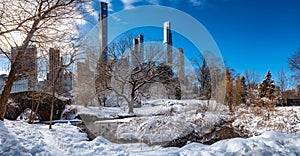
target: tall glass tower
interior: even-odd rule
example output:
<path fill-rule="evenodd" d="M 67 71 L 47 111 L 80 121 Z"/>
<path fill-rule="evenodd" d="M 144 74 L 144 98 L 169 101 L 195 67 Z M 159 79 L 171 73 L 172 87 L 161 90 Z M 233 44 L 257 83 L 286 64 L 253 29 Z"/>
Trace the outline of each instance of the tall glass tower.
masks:
<path fill-rule="evenodd" d="M 131 63 L 133 68 L 139 67 L 140 64 L 144 63 L 144 46 L 143 44 L 144 40 L 144 36 L 141 34 L 139 34 L 138 37 L 133 39 L 133 48 L 131 54 Z"/>
<path fill-rule="evenodd" d="M 102 61 L 99 63 L 103 63 L 106 64 L 107 62 L 107 44 L 108 28 L 107 24 L 108 8 L 108 4 L 105 2 L 101 2 L 100 5 L 99 22 L 99 38 L 100 44 L 99 42 L 100 49 L 100 53 L 101 57 L 100 61 Z"/>
<path fill-rule="evenodd" d="M 173 61 L 172 60 L 172 40 L 171 25 L 170 21 L 166 21 L 165 23 L 164 21 L 164 41 L 163 41 L 165 49 L 166 49 L 166 53 L 167 57 L 166 59 L 167 59 L 166 63 L 171 66 L 172 66 Z"/>

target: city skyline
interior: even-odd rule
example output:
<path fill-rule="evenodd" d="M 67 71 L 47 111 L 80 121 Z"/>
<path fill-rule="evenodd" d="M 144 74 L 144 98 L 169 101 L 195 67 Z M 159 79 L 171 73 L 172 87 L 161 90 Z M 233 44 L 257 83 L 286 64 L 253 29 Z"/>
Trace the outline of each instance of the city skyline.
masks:
<path fill-rule="evenodd" d="M 297 9 L 300 5 L 299 2 L 289 0 L 284 2 L 275 0 L 274 3 L 263 1 L 241 1 L 233 0 L 215 1 L 211 0 L 203 1 L 190 1 L 186 2 L 180 1 L 163 1 L 159 0 L 149 2 L 141 0 L 131 1 L 120 1 L 110 0 L 108 6 L 108 13 L 112 14 L 125 9 L 131 9 L 143 5 L 159 5 L 173 7 L 189 14 L 201 22 L 210 33 L 216 42 L 227 65 L 236 70 L 237 73 L 243 74 L 245 69 L 252 71 L 257 71 L 260 75 L 261 80 L 267 71 L 270 70 L 276 80 L 276 72 L 282 69 L 289 71 L 287 61 L 288 57 L 300 47 L 300 42 L 298 38 L 300 31 L 297 27 L 300 27 L 300 18 L 297 14 Z M 98 13 L 95 19 L 92 15 L 88 16 L 90 22 L 86 23 L 84 21 L 80 28 L 84 31 L 89 31 L 98 21 Z M 99 1 L 95 1 L 92 7 L 95 11 L 99 11 L 100 5 Z M 146 36 L 145 40 L 153 38 L 163 40 L 160 33 L 156 33 L 158 36 Z M 1 62 L 1 71 L 7 70 L 8 66 L 6 66 L 2 57 Z M 178 48 L 178 42 L 174 41 L 174 46 Z M 179 46 L 184 48 L 188 52 L 184 46 Z"/>
<path fill-rule="evenodd" d="M 187 13 L 199 21 L 210 33 L 216 42 L 227 65 L 236 70 L 237 73 L 243 74 L 245 69 L 252 71 L 257 71 L 260 75 L 261 80 L 269 69 L 273 74 L 274 79 L 276 79 L 276 73 L 283 69 L 291 73 L 288 67 L 287 59 L 292 54 L 300 47 L 300 41 L 298 37 L 300 34 L 300 18 L 297 14 L 297 10 L 300 6 L 300 2 L 290 0 L 285 2 L 276 0 L 271 2 L 267 1 L 247 1 L 228 0 L 220 1 L 209 0 L 203 1 L 164 1 L 160 0 L 148 2 L 143 0 L 129 1 L 117 1 L 113 0 L 108 2 L 109 15 L 115 13 L 121 10 L 131 9 L 143 5 L 161 5 L 175 8 Z M 83 29 L 88 29 L 98 23 L 85 23 Z M 163 39 L 157 36 L 147 36 L 150 38 Z M 95 10 L 99 9 L 96 3 L 92 6 Z M 174 47 L 179 47 L 188 48 L 181 46 L 176 46 L 181 43 L 174 43 Z"/>

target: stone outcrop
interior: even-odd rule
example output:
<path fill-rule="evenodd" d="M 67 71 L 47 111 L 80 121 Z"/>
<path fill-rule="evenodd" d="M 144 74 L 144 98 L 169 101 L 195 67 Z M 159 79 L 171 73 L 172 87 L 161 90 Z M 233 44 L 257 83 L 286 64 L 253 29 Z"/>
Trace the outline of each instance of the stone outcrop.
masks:
<path fill-rule="evenodd" d="M 217 128 L 217 127 L 211 132 L 203 135 L 203 134 L 194 131 L 187 135 L 186 136 L 175 139 L 163 145 L 163 147 L 182 147 L 186 145 L 190 142 L 196 142 L 208 145 L 210 145 L 218 141 L 226 139 L 237 138 L 237 137 L 241 138 L 245 138 L 246 136 L 241 135 L 238 130 L 233 127 L 232 127 L 231 123 L 226 123 L 224 124 Z"/>
<path fill-rule="evenodd" d="M 28 91 L 26 92 L 12 93 L 10 96 L 10 100 L 8 103 L 5 118 L 11 120 L 16 120 L 19 115 L 27 108 L 34 110 L 35 110 L 37 105 L 39 104 L 38 110 L 37 113 L 39 116 L 41 121 L 46 121 L 50 120 L 51 103 L 52 97 L 50 94 L 46 93 L 32 91 Z M 61 115 L 65 108 L 66 104 L 71 104 L 71 100 L 67 100 L 63 99 L 55 98 L 55 104 L 53 116 L 53 120 L 57 120 L 60 119 Z"/>

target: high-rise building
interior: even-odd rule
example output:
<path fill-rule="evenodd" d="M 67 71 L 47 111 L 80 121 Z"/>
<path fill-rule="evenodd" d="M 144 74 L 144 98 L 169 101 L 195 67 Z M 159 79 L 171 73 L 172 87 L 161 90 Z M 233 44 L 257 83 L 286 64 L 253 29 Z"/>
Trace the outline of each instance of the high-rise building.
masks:
<path fill-rule="evenodd" d="M 131 52 L 131 63 L 133 68 L 137 67 L 142 63 L 144 62 L 144 47 L 143 45 L 144 39 L 143 35 L 139 34 L 138 37 L 133 39 L 133 48 Z"/>
<path fill-rule="evenodd" d="M 184 79 L 185 75 L 184 60 L 184 53 L 183 48 L 178 48 L 178 75 L 179 79 Z"/>
<path fill-rule="evenodd" d="M 76 66 L 77 82 L 84 83 L 84 82 L 87 83 L 87 80 L 92 78 L 94 75 L 94 74 L 90 69 L 89 62 L 85 60 L 84 62 L 77 62 Z"/>
<path fill-rule="evenodd" d="M 16 75 L 20 78 L 28 80 L 28 90 L 35 90 L 35 89 L 37 82 L 37 47 L 34 45 L 30 46 L 28 46 L 25 51 L 24 55 L 21 59 L 19 64 L 17 68 L 17 72 Z M 16 57 L 19 51 L 19 49 L 17 48 L 12 48 L 11 58 L 13 62 L 14 60 L 15 62 L 15 57 Z"/>
<path fill-rule="evenodd" d="M 164 41 L 163 41 L 165 49 L 166 49 L 166 53 L 167 57 L 166 59 L 167 59 L 166 63 L 171 66 L 172 66 L 173 61 L 172 58 L 172 40 L 171 25 L 170 21 L 166 21 L 164 24 Z"/>
<path fill-rule="evenodd" d="M 108 15 L 108 4 L 105 2 L 100 2 L 99 22 L 99 30 L 100 52 L 101 60 L 100 58 L 100 63 L 105 64 L 107 63 L 107 47 L 108 29 L 107 17 Z"/>
<path fill-rule="evenodd" d="M 53 84 L 55 80 L 57 73 L 59 70 L 62 64 L 62 61 L 60 55 L 60 50 L 58 49 L 50 48 L 49 51 L 49 73 L 48 78 L 47 78 L 50 84 L 48 85 L 53 86 Z M 58 81 L 57 83 L 56 81 L 58 88 L 60 85 L 60 81 Z"/>

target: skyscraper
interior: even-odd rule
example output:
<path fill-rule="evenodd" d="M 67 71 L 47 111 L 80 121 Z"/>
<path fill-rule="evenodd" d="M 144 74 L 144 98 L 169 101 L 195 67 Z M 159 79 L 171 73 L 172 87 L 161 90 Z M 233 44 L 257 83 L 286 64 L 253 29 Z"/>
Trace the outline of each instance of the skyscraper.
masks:
<path fill-rule="evenodd" d="M 133 48 L 131 52 L 131 59 L 132 67 L 134 68 L 140 66 L 138 65 L 144 62 L 144 47 L 143 45 L 144 39 L 143 35 L 139 34 L 138 37 L 133 39 Z"/>
<path fill-rule="evenodd" d="M 51 87 L 52 85 L 53 87 L 54 80 L 55 82 L 56 75 L 59 70 L 60 66 L 61 68 L 62 63 L 60 55 L 60 50 L 52 48 L 50 48 L 49 51 L 49 72 L 48 79 Z M 59 84 L 56 86 L 60 86 L 60 80 L 57 83 Z"/>
<path fill-rule="evenodd" d="M 184 60 L 184 53 L 183 48 L 178 48 L 178 75 L 179 79 L 184 79 L 185 75 Z"/>
<path fill-rule="evenodd" d="M 141 34 L 139 34 L 137 38 L 138 40 L 139 45 L 139 49 L 140 53 L 139 52 L 140 56 L 139 55 L 140 59 L 141 60 L 143 61 L 144 59 L 144 43 L 143 45 L 144 41 L 144 36 Z"/>
<path fill-rule="evenodd" d="M 20 62 L 17 68 L 17 73 L 15 74 L 21 77 L 21 78 L 29 80 L 28 81 L 28 90 L 35 90 L 35 87 L 37 83 L 37 47 L 34 45 L 30 46 L 28 46 L 25 51 L 23 58 L 21 58 Z M 16 56 L 17 55 L 19 51 L 18 48 L 13 48 L 12 50 L 11 57 L 12 61 L 14 61 Z"/>
<path fill-rule="evenodd" d="M 166 21 L 165 23 L 164 21 L 164 41 L 163 41 L 165 49 L 166 49 L 167 60 L 166 62 L 167 64 L 172 66 L 173 61 L 172 60 L 172 40 L 171 25 L 170 21 Z"/>
<path fill-rule="evenodd" d="M 100 44 L 99 42 L 100 48 L 100 57 L 101 55 L 100 63 L 102 64 L 106 64 L 107 62 L 107 39 L 108 31 L 107 24 L 108 8 L 108 4 L 105 2 L 100 2 L 99 22 L 99 38 Z"/>

